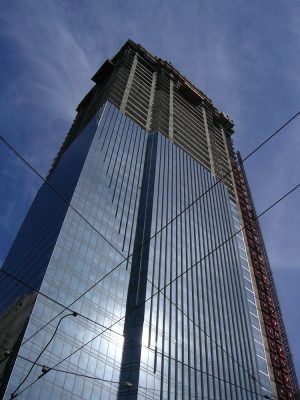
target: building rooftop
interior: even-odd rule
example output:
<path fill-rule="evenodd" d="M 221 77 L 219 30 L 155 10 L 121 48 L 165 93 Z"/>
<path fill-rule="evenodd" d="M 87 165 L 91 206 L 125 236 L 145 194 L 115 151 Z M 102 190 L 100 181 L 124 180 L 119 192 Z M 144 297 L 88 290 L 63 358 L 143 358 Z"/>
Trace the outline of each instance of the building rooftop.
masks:
<path fill-rule="evenodd" d="M 112 70 L 118 61 L 127 50 L 131 49 L 141 55 L 145 63 L 145 60 L 153 70 L 157 70 L 163 68 L 179 83 L 181 92 L 188 98 L 190 102 L 196 105 L 205 103 L 213 110 L 215 118 L 227 128 L 227 132 L 233 133 L 234 124 L 227 114 L 218 110 L 214 105 L 211 99 L 198 88 L 182 74 L 177 70 L 171 62 L 162 59 L 149 53 L 143 46 L 129 39 L 122 47 L 116 55 L 111 59 L 106 60 L 104 64 L 99 69 L 91 79 L 96 83 L 100 83 L 103 78 Z"/>

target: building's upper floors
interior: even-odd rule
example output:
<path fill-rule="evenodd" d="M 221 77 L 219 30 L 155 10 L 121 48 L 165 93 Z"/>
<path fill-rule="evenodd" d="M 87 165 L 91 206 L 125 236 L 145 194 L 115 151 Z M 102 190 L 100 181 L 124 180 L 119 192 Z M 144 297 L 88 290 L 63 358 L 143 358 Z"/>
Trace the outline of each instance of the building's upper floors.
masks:
<path fill-rule="evenodd" d="M 133 119 L 148 132 L 161 132 L 219 178 L 221 178 L 228 187 L 232 198 L 234 198 L 233 178 L 231 172 L 231 161 L 234 155 L 231 137 L 233 130 L 233 122 L 223 113 L 218 111 L 210 99 L 190 82 L 168 62 L 152 55 L 140 45 L 129 40 L 112 59 L 106 61 L 92 78 L 95 84 L 79 105 L 77 109 L 78 114 L 61 150 L 62 153 L 80 130 L 95 114 L 103 102 L 108 100 Z"/>

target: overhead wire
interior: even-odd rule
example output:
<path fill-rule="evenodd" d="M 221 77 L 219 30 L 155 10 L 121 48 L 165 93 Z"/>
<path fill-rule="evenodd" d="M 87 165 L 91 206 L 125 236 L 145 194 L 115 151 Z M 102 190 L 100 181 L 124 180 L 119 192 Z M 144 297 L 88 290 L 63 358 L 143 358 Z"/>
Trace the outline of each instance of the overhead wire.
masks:
<path fill-rule="evenodd" d="M 185 311 L 175 303 L 163 292 L 162 293 L 169 302 L 174 306 L 190 321 L 206 336 L 221 350 L 227 355 L 240 367 L 249 374 L 251 373 L 241 364 L 227 351 L 198 324 L 198 323 L 191 319 Z M 14 279 L 25 286 L 31 289 L 42 296 L 55 303 L 64 308 L 64 305 L 47 295 L 42 292 L 35 289 L 30 285 L 20 279 L 15 277 L 11 274 L 5 271 L 5 274 L 11 278 Z M 73 313 L 75 313 L 79 316 L 103 328 L 107 328 L 104 325 L 78 312 L 68 308 L 67 310 Z M 10 354 L 14 354 L 8 349 L 5 349 L 7 353 L 0 361 L 0 364 L 5 361 Z M 113 333 L 120 336 L 124 337 L 124 335 L 112 329 L 108 329 Z M 159 290 L 157 286 L 147 278 L 148 282 L 157 290 Z M 255 380 L 260 384 L 256 377 L 251 374 L 251 378 Z M 149 347 L 144 345 L 143 347 L 147 348 Z M 23 342 L 24 344 L 28 339 Z"/>
<path fill-rule="evenodd" d="M 70 316 L 77 317 L 77 313 L 73 312 L 74 313 L 67 314 L 60 318 L 60 319 L 51 337 L 43 348 L 38 355 L 33 363 L 33 364 L 23 379 L 14 391 L 11 396 L 14 398 L 16 393 L 26 381 L 33 369 L 37 362 L 53 340 L 55 336 L 62 321 L 66 318 Z"/>
<path fill-rule="evenodd" d="M 70 201 L 68 201 L 49 183 L 47 179 L 42 176 L 9 142 L 0 135 L 0 139 L 14 154 L 52 190 L 67 204 L 70 205 L 71 209 L 79 216 L 98 234 L 123 257 L 123 260 L 103 276 L 67 306 L 65 306 L 67 309 L 73 305 L 107 277 L 111 274 L 125 262 L 129 260 L 133 256 L 134 252 L 131 253 L 126 257 L 107 239 L 72 205 Z M 204 196 L 222 181 L 237 168 L 240 164 L 244 162 L 269 141 L 273 138 L 294 120 L 300 115 L 300 110 L 290 118 L 266 139 L 256 147 L 230 170 L 220 178 L 211 186 L 188 205 L 149 238 L 142 243 L 135 251 L 139 251 L 140 250 L 155 237 L 160 233 L 186 211 L 190 208 Z M 63 313 L 61 312 L 55 316 L 47 323 L 39 329 L 23 342 L 23 344 L 33 338 L 38 333 L 51 323 L 57 317 Z"/>
<path fill-rule="evenodd" d="M 244 365 L 240 363 L 227 351 L 213 338 L 197 323 L 189 317 L 187 313 L 183 310 L 175 303 L 163 292 L 163 294 L 167 300 L 181 312 L 182 312 L 185 317 L 190 321 L 206 336 L 222 351 L 227 355 L 241 368 L 246 372 L 251 375 L 251 378 L 257 381 L 261 385 L 258 379 L 251 374 L 245 367 Z M 19 283 L 31 289 L 42 296 L 64 308 L 65 306 L 59 302 L 47 295 L 42 292 L 35 289 L 30 285 L 18 278 L 14 276 L 6 271 L 1 271 L 0 271 L 4 273 L 9 277 L 16 280 Z M 77 315 L 82 317 L 90 322 L 94 323 L 102 328 L 107 328 L 104 325 L 78 312 L 68 308 L 67 310 L 71 312 L 76 312 Z M 124 337 L 124 335 L 112 329 L 108 329 L 113 333 L 118 335 Z M 152 282 L 151 282 L 149 278 L 147 278 L 148 281 L 157 291 L 158 287 Z M 0 360 L 0 364 L 7 360 L 7 355 Z M 23 342 L 23 344 L 26 343 L 28 339 Z"/>
<path fill-rule="evenodd" d="M 189 267 L 175 278 L 161 288 L 155 293 L 149 297 L 144 301 L 140 304 L 136 305 L 122 317 L 98 334 L 91 339 L 58 362 L 52 367 L 49 367 L 49 373 L 51 370 L 51 368 L 55 368 L 62 363 L 95 340 L 101 335 L 121 321 L 129 314 L 135 311 L 142 306 L 148 301 L 162 291 L 167 287 L 171 285 L 177 280 L 184 275 L 190 270 L 206 259 L 208 257 L 231 240 L 241 232 L 245 229 L 245 224 L 237 231 L 232 235 L 216 247 L 195 263 Z M 273 203 L 262 212 L 255 217 L 254 220 L 257 220 L 282 201 L 300 187 L 300 183 L 299 183 Z M 29 387 L 35 383 L 40 377 L 31 383 Z M 28 388 L 25 388 L 20 394 L 24 392 Z"/>
<path fill-rule="evenodd" d="M 247 373 L 250 374 L 250 372 L 241 364 L 228 352 L 221 346 L 196 322 L 192 320 L 184 310 L 183 310 L 175 303 L 163 292 L 163 294 L 170 303 L 175 306 L 178 310 L 182 312 L 185 317 L 190 321 L 206 336 L 218 347 L 223 351 L 240 367 Z M 142 344 L 143 347 L 148 350 L 155 351 L 159 354 L 165 357 L 169 358 L 182 364 L 185 366 L 189 366 L 186 364 L 181 361 L 174 358 L 170 356 L 165 353 L 164 354 L 157 350 L 153 349 L 150 347 Z M 11 355 L 25 359 L 24 357 L 16 353 L 14 353 L 1 346 L 0 347 L 7 352 L 5 357 L 0 360 L 0 364 L 5 361 L 6 361 L 8 356 Z M 105 326 L 79 313 L 75 312 L 70 309 L 70 311 L 77 314 L 100 326 L 101 328 L 105 328 Z M 68 373 L 71 373 L 75 375 L 85 377 L 81 374 L 79 375 L 74 373 L 59 369 L 55 368 L 50 368 L 56 371 Z M 40 358 L 41 353 L 35 361 L 26 359 L 28 361 L 35 364 L 35 365 L 43 367 L 44 366 L 36 362 Z M 39 291 L 35 291 L 52 301 L 56 301 L 50 297 Z M 251 373 L 251 378 L 255 380 L 263 387 L 262 383 L 254 376 Z M 197 371 L 213 377 L 217 379 L 218 378 L 204 371 L 197 370 Z M 123 337 L 124 335 L 116 331 L 109 329 L 110 331 Z M 25 378 L 19 386 L 20 387 L 25 381 L 32 369 L 31 369 Z M 149 283 L 153 285 L 157 289 L 159 288 L 148 279 Z M 18 279 L 19 283 L 23 283 L 23 280 Z M 53 333 L 51 340 L 55 337 Z M 190 368 L 195 369 L 195 368 L 190 366 Z M 92 379 L 94 377 L 87 377 Z M 15 392 L 19 389 L 17 388 L 14 392 Z M 11 274 L 8 275 L 12 278 Z M 232 383 L 224 381 L 226 383 Z M 42 352 L 43 354 L 45 347 Z M 103 379 L 97 378 L 99 380 Z M 111 382 L 110 380 L 106 382 Z"/>
<path fill-rule="evenodd" d="M 22 285 L 30 289 L 34 292 L 38 294 L 63 308 L 62 312 L 67 311 L 74 313 L 74 312 L 79 316 L 92 323 L 102 328 L 105 328 L 105 326 L 97 321 L 85 315 L 78 311 L 76 311 L 65 305 L 55 299 L 54 299 L 40 290 L 37 289 L 23 280 L 6 271 L 1 267 L 0 269 L 0 273 L 1 273 L 12 279 L 16 281 Z M 123 337 L 124 335 L 119 332 L 114 330 L 110 330 L 111 332 L 115 334 Z M 23 346 L 30 338 L 26 339 L 25 339 L 21 346 Z M 51 321 L 47 323 L 47 326 L 55 319 L 58 317 L 57 316 L 51 320 Z M 1 364 L 6 359 L 2 359 L 1 358 L 0 363 Z"/>
<path fill-rule="evenodd" d="M 63 195 L 50 183 L 48 179 L 44 177 L 15 149 L 1 134 L 0 139 L 20 160 L 50 188 L 64 203 L 68 206 L 93 230 L 108 244 L 120 255 L 124 258 L 124 254 L 113 244 L 84 216 L 72 205 L 71 201 L 67 200 L 64 195 Z"/>
<path fill-rule="evenodd" d="M 1 136 L 0 138 L 5 145 L 26 165 L 56 193 L 62 200 L 94 230 L 116 251 L 125 259 L 106 274 L 98 281 L 77 298 L 68 306 L 63 306 L 66 311 L 70 307 L 115 270 L 133 255 L 132 253 L 126 257 L 108 240 L 102 235 L 100 231 L 95 228 L 79 211 L 57 191 L 53 185 L 49 184 L 48 180 L 41 175 L 36 169 Z M 139 250 L 147 243 L 164 230 L 169 225 L 198 201 L 211 190 L 243 162 L 251 156 L 290 123 L 300 114 L 300 112 L 298 112 L 273 133 L 238 163 L 230 170 L 219 179 L 209 188 L 186 207 L 178 214 L 174 217 L 148 239 L 141 244 Z M 45 325 L 37 331 L 30 337 L 23 342 L 23 344 L 34 336 L 43 329 L 63 312 L 63 311 L 53 318 Z M 222 350 L 223 348 L 213 340 Z M 154 296 L 162 290 L 154 294 Z M 96 323 L 95 321 L 91 320 L 91 321 Z M 82 315 L 81 316 L 88 318 Z"/>
<path fill-rule="evenodd" d="M 187 313 L 183 310 L 175 303 L 163 292 L 163 294 L 170 303 L 174 306 L 190 321 L 206 336 L 222 351 L 227 355 L 240 367 L 247 373 L 251 375 L 251 378 L 255 380 L 259 384 L 263 387 L 260 381 L 253 375 L 241 364 L 227 351 L 213 338 L 197 323 L 189 317 Z M 101 324 L 96 321 L 89 318 L 84 315 L 70 309 L 68 310 L 96 324 L 102 328 L 107 328 L 102 324 Z M 0 364 L 5 361 L 6 361 L 8 356 L 15 354 L 7 349 L 2 347 L 2 349 L 6 351 L 7 354 L 0 360 Z M 50 297 L 39 291 L 35 290 L 39 294 L 46 297 L 48 299 L 57 303 L 63 307 L 64 306 Z M 163 355 L 159 351 L 152 349 L 148 346 L 142 344 L 143 347 L 149 350 L 156 351 L 157 353 Z M 112 332 L 123 337 L 124 335 L 112 329 L 108 329 Z M 28 285 L 21 280 L 17 279 L 19 283 L 24 284 L 28 287 L 31 287 Z M 159 288 L 154 284 L 148 279 L 147 279 L 149 283 L 153 285 L 155 289 Z M 172 359 L 173 358 L 164 354 L 164 356 Z M 9 277 L 15 278 L 9 273 Z M 58 368 L 54 370 L 59 371 Z M 40 365 L 37 362 L 36 365 Z M 183 362 L 176 360 L 181 363 Z M 206 374 L 208 373 L 202 372 Z"/>
<path fill-rule="evenodd" d="M 232 359 L 234 363 L 235 363 L 247 373 L 250 374 L 251 378 L 255 380 L 259 385 L 263 386 L 259 380 L 247 370 L 243 364 L 241 364 L 227 351 L 213 338 L 196 322 L 189 317 L 187 313 L 183 310 L 175 303 L 163 292 L 163 294 L 170 303 L 174 306 L 190 321 L 206 336 L 222 351 Z M 7 275 L 12 278 L 17 280 L 20 283 L 30 288 L 41 295 L 63 307 L 63 305 L 42 292 L 36 290 L 32 287 L 21 280 L 8 273 Z M 93 320 L 78 312 L 73 311 L 71 308 L 67 310 L 76 314 L 101 327 L 102 328 L 107 328 L 102 324 L 98 323 L 97 321 Z M 6 355 L 0 360 L 0 364 L 5 361 L 6 361 L 9 355 L 13 354 L 9 349 L 3 349 L 6 351 Z M 124 337 L 124 335 L 112 329 L 109 329 L 111 332 Z M 147 278 L 148 282 L 156 289 L 159 289 L 156 285 Z M 145 345 L 141 345 L 147 349 L 149 349 L 149 347 Z"/>
<path fill-rule="evenodd" d="M 132 384 L 126 381 L 122 382 L 110 380 L 90 375 L 62 369 L 55 367 L 51 368 L 46 366 L 43 364 L 34 362 L 28 358 L 17 353 L 14 353 L 15 356 L 43 369 L 42 370 L 46 371 L 40 375 L 38 379 L 47 374 L 51 370 L 69 375 L 73 375 L 85 379 L 89 379 L 107 383 L 112 384 L 123 385 L 129 389 L 135 388 L 136 387 L 140 389 L 147 390 L 156 390 L 160 391 L 160 388 L 153 388 L 145 387 L 141 385 L 137 384 Z M 240 389 L 255 395 L 261 396 L 267 399 L 271 399 L 268 395 L 262 394 L 255 392 L 250 389 L 243 387 L 218 376 L 216 376 L 206 371 L 201 370 L 198 368 L 189 365 L 180 360 L 173 357 L 168 354 L 157 351 L 158 354 L 162 356 L 170 359 L 175 362 L 180 364 L 184 367 L 189 368 L 200 374 L 206 375 L 211 378 L 229 385 Z M 33 383 L 32 381 L 25 389 L 24 387 L 24 391 L 28 389 Z M 145 346 L 148 350 L 155 351 L 157 350 Z M 17 396 L 23 393 L 23 392 L 18 393 Z M 1 345 L 0 348 L 4 349 Z"/>

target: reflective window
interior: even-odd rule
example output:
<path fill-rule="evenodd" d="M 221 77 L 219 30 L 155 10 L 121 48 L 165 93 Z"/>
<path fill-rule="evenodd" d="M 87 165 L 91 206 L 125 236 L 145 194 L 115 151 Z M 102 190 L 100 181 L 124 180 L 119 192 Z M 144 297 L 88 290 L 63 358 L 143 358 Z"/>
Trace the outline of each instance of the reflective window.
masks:
<path fill-rule="evenodd" d="M 66 358 L 58 367 L 77 375 L 52 370 L 22 394 L 22 399 L 118 399 L 118 391 L 137 391 L 138 399 L 208 398 L 217 400 L 230 399 L 256 399 L 257 386 L 250 375 L 254 375 L 266 382 L 266 368 L 257 311 L 243 236 L 219 245 L 240 228 L 236 206 L 231 202 L 225 185 L 216 183 L 215 177 L 159 132 L 149 134 L 108 102 L 104 108 L 99 122 L 92 121 L 66 150 L 50 180 L 64 193 L 81 216 L 43 186 L 34 202 L 9 258 L 21 270 L 25 262 L 31 267 L 23 271 L 44 293 L 85 316 L 67 317 L 57 327 L 61 317 L 68 314 L 61 306 L 41 296 L 37 298 L 20 351 L 22 357 L 35 359 L 54 334 L 54 338 L 39 359 L 39 364 L 51 367 Z M 20 383 L 32 365 L 18 357 L 9 382 L 6 399 Z M 36 365 L 25 384 L 30 383 L 41 374 L 41 367 Z M 139 387 L 124 385 L 126 373 L 130 373 L 127 382 L 138 382 Z M 177 218 L 176 216 L 204 192 L 203 196 Z M 24 258 L 13 257 L 25 247 Z M 44 248 L 42 252 L 35 251 L 35 243 Z M 33 234 L 29 228 L 32 222 L 36 230 Z M 134 251 L 130 261 L 123 260 Z M 147 245 L 140 246 L 147 239 Z"/>

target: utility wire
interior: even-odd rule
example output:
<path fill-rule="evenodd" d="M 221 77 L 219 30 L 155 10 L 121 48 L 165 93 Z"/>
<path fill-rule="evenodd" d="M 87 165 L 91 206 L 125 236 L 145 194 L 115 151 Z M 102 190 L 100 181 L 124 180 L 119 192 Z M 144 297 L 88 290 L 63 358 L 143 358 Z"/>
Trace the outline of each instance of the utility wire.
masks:
<path fill-rule="evenodd" d="M 108 383 L 115 384 L 119 385 L 120 383 L 123 384 L 127 384 L 127 382 L 124 382 L 114 381 L 98 377 L 91 376 L 86 374 L 76 373 L 78 372 L 69 371 L 57 368 L 52 368 L 54 371 L 63 373 L 80 377 L 88 379 L 92 379 Z M 35 364 L 32 366 L 36 366 L 42 368 L 42 371 L 46 371 L 48 368 L 47 366 L 38 362 L 31 360 L 30 359 L 15 352 L 9 352 L 14 356 L 30 363 L 31 364 Z M 0 348 L 3 350 L 7 350 L 2 346 L 0 344 Z M 16 395 L 18 396 L 20 393 Z M 15 391 L 16 392 L 17 388 Z"/>
<path fill-rule="evenodd" d="M 160 233 L 168 226 L 189 209 L 215 187 L 234 171 L 258 150 L 275 136 L 295 119 L 300 115 L 300 111 L 299 111 L 285 123 L 273 133 L 239 162 L 235 163 L 232 169 L 231 169 L 225 174 L 220 178 L 216 180 L 216 182 L 194 200 L 190 203 L 181 211 L 177 215 L 171 219 L 162 227 L 157 231 L 148 239 L 144 242 L 142 244 L 138 250 L 144 247 L 143 246 L 149 242 Z M 126 258 L 130 258 L 134 254 L 132 253 Z M 128 260 L 126 259 L 123 262 Z"/>
<path fill-rule="evenodd" d="M 256 377 L 255 377 L 241 364 L 228 352 L 198 324 L 190 318 L 188 314 L 183 310 L 167 296 L 165 292 L 163 292 L 164 297 L 174 306 L 190 321 L 221 350 L 226 354 L 241 368 L 261 385 L 262 385 Z M 0 271 L 6 275 L 10 278 L 15 280 L 19 283 L 29 288 L 40 295 L 57 304 L 63 308 L 73 313 L 76 312 L 69 308 L 67 308 L 61 303 L 40 291 L 37 290 L 32 286 L 28 284 L 22 280 L 3 270 L 1 268 Z M 77 315 L 103 328 L 107 328 L 104 325 L 76 311 Z M 158 287 L 147 277 L 148 282 L 158 291 Z M 120 336 L 124 337 L 124 335 L 110 328 L 110 331 Z M 0 360 L 0 364 L 7 360 L 8 354 Z M 26 343 L 30 338 L 23 341 L 22 345 Z M 48 321 L 47 325 L 51 324 Z M 55 318 L 50 321 L 52 322 Z"/>
<path fill-rule="evenodd" d="M 216 376 L 205 371 L 199 369 L 193 366 L 191 366 L 187 364 L 180 360 L 178 360 L 170 355 L 151 348 L 152 347 L 144 346 L 148 348 L 147 349 L 157 353 L 158 354 L 162 357 L 165 357 L 175 362 L 179 363 L 185 367 L 189 368 L 195 371 L 196 372 L 203 374 L 209 377 L 241 389 L 250 393 L 255 394 L 259 396 L 262 396 L 267 399 L 270 399 L 270 397 L 266 395 L 263 395 L 246 388 L 240 386 L 223 378 Z"/>
<path fill-rule="evenodd" d="M 145 390 L 161 390 L 157 388 L 144 387 L 137 384 L 132 384 L 129 382 L 122 382 L 109 380 L 95 376 L 88 375 L 66 370 L 61 369 L 56 367 L 50 368 L 47 367 L 43 364 L 38 363 L 16 353 L 12 353 L 17 357 L 22 359 L 36 366 L 40 367 L 44 371 L 39 377 L 39 379 L 51 370 L 58 372 L 64 373 L 68 375 L 73 375 L 85 379 L 89 379 L 107 383 L 112 384 L 119 384 L 123 385 L 129 389 L 136 387 Z M 175 358 L 165 353 L 158 351 L 147 346 L 143 346 L 150 350 L 156 352 L 163 357 L 168 358 L 180 364 L 184 367 L 194 370 L 194 371 L 207 376 L 211 378 L 222 382 L 229 385 L 240 389 L 255 395 L 261 396 L 267 399 L 271 399 L 268 395 L 264 395 L 243 387 L 227 380 L 223 378 L 219 377 L 197 368 L 189 365 L 180 360 L 175 359 Z M 33 382 L 26 388 L 24 388 L 24 391 L 30 387 L 34 382 Z M 17 395 L 18 397 L 23 391 L 19 393 Z M 1 345 L 0 348 L 4 349 Z"/>
<path fill-rule="evenodd" d="M 123 260 L 110 271 L 97 281 L 89 288 L 67 306 L 64 307 L 67 309 L 73 305 L 107 277 L 112 273 L 126 261 L 130 262 L 129 259 L 133 256 L 134 252 L 131 253 L 126 257 L 95 228 L 70 202 L 66 200 L 64 196 L 59 193 L 32 165 L 6 140 L 1 135 L 0 138 L 5 145 L 32 171 L 56 193 L 65 203 L 69 205 L 74 212 L 78 215 L 97 233 L 123 257 Z M 242 163 L 245 161 L 287 126 L 300 115 L 300 111 L 295 114 L 253 150 L 243 159 L 224 175 L 220 178 L 210 187 L 181 211 L 148 239 L 143 242 L 136 250 L 140 250 L 155 237 L 160 233 L 186 211 L 196 203 L 211 190 L 227 177 L 231 173 Z M 39 329 L 37 331 L 24 341 L 22 345 L 31 339 L 48 325 L 56 318 L 61 315 L 63 311 L 62 311 L 54 317 L 46 324 Z"/>
<path fill-rule="evenodd" d="M 122 317 L 84 344 L 67 356 L 61 360 L 52 367 L 50 367 L 48 372 L 55 368 L 76 353 L 81 350 L 92 342 L 101 335 L 114 326 L 123 320 L 129 314 L 135 311 L 140 307 L 144 305 L 145 303 L 172 284 L 177 280 L 184 275 L 190 270 L 206 259 L 208 257 L 239 234 L 239 233 L 245 229 L 245 225 L 228 238 L 212 250 L 198 261 L 188 268 L 167 284 L 162 287 L 155 293 L 141 303 L 135 306 Z M 261 213 L 252 219 L 257 220 L 265 214 L 283 200 L 300 187 L 300 183 L 299 183 L 277 200 L 268 207 Z M 35 383 L 42 376 L 40 376 L 21 392 L 19 394 L 23 393 L 26 389 Z"/>
<path fill-rule="evenodd" d="M 93 224 L 89 222 L 87 218 L 82 215 L 71 203 L 71 201 L 67 200 L 64 195 L 61 194 L 49 181 L 49 180 L 44 177 L 25 159 L 8 141 L 4 139 L 4 137 L 0 135 L 0 139 L 18 158 L 35 174 L 58 196 L 61 200 L 75 212 L 78 216 L 104 240 L 120 255 L 124 258 L 124 254 L 104 236 Z"/>
<path fill-rule="evenodd" d="M 245 225 L 237 231 L 232 235 L 216 247 L 198 261 L 184 271 L 175 278 L 161 288 L 155 293 L 149 297 L 143 302 L 140 304 L 135 306 L 129 313 L 136 311 L 136 309 L 143 305 L 152 298 L 172 284 L 201 262 L 203 261 L 212 254 L 235 237 L 239 233 L 245 229 Z M 293 188 L 279 199 L 272 204 L 255 218 L 252 220 L 257 220 L 258 219 L 267 212 L 274 207 L 280 202 L 293 192 L 300 187 L 300 183 Z M 55 365 L 56 368 L 57 366 L 90 343 L 106 331 L 107 327 L 103 332 L 101 332 L 96 336 L 83 345 L 68 356 Z M 113 323 L 109 328 L 110 328 L 118 323 L 126 317 L 125 315 Z"/>
<path fill-rule="evenodd" d="M 33 364 L 26 375 L 18 386 L 11 395 L 11 398 L 13 398 L 17 397 L 16 393 L 26 381 L 33 369 L 37 362 L 44 352 L 48 347 L 53 340 L 58 330 L 60 324 L 63 320 L 64 319 L 70 316 L 72 316 L 76 317 L 77 315 L 78 314 L 74 312 L 63 316 L 59 321 L 51 337 L 47 343 L 41 351 L 33 363 Z"/>
<path fill-rule="evenodd" d="M 247 370 L 243 364 L 241 364 L 228 352 L 213 338 L 197 323 L 189 317 L 187 313 L 183 310 L 167 296 L 165 292 L 163 292 L 164 297 L 174 306 L 190 321 L 206 336 L 222 351 L 227 355 L 241 368 L 253 379 L 259 384 L 263 386 L 259 380 Z M 36 290 L 31 286 L 19 279 L 8 273 L 7 274 L 9 277 L 16 280 L 20 283 L 30 288 L 41 295 L 63 307 L 63 305 L 50 297 L 41 292 Z M 94 323 L 102 328 L 107 328 L 102 324 L 101 324 L 96 321 L 89 318 L 84 315 L 74 311 L 70 309 L 67 310 L 70 311 Z M 0 364 L 5 361 L 6 361 L 8 357 L 14 353 L 6 349 L 2 348 L 8 353 L 0 360 Z M 147 278 L 148 282 L 157 290 L 159 290 L 157 286 Z M 110 331 L 123 337 L 124 335 L 112 329 L 109 329 Z M 142 346 L 148 349 L 153 350 L 147 346 L 142 344 Z"/>
<path fill-rule="evenodd" d="M 35 174 L 64 202 L 67 205 L 86 223 L 118 253 L 125 260 L 124 254 L 113 244 L 95 227 L 72 205 L 70 201 L 69 201 L 45 178 L 19 153 L 1 134 L 0 139 L 4 144 L 7 147 Z M 64 310 L 63 310 L 49 321 L 49 322 L 42 327 L 22 343 L 23 345 L 52 322 L 55 319 L 62 314 Z M 67 306 L 61 305 L 65 310 L 69 310 L 69 308 L 83 296 L 81 296 L 75 300 Z M 113 271 L 112 269 L 110 272 L 104 275 L 101 279 L 102 280 L 112 273 Z M 97 285 L 93 285 L 88 289 L 90 290 Z M 49 301 L 51 299 L 48 297 Z M 53 298 L 52 300 L 56 302 Z M 99 281 L 97 284 L 101 282 Z M 82 294 L 85 295 L 86 293 Z"/>
<path fill-rule="evenodd" d="M 122 264 L 126 261 L 129 261 L 129 258 L 134 254 L 132 253 L 125 258 L 123 254 L 109 241 L 73 206 L 72 206 L 70 202 L 66 200 L 64 196 L 59 193 L 36 169 L 1 136 L 0 138 L 7 147 L 28 167 L 44 182 L 75 212 L 93 229 L 113 248 L 125 259 L 115 267 L 108 273 L 102 277 L 99 281 L 92 285 L 91 287 L 68 306 L 62 306 L 67 309 L 86 294 L 89 291 L 98 284 L 106 277 L 110 274 Z M 146 241 L 141 244 L 140 248 L 144 248 L 142 247 L 151 240 L 187 210 L 191 207 L 212 189 L 227 176 L 252 155 L 290 123 L 300 114 L 300 111 L 299 111 L 258 146 L 243 159 L 224 175 L 219 179 L 214 184 L 191 203 L 159 230 Z M 61 315 L 63 311 L 62 311 L 44 326 L 37 331 L 23 343 L 23 344 L 32 338 L 36 334 L 42 330 L 46 326 L 54 320 L 57 316 Z M 223 348 L 215 342 L 221 349 Z M 158 292 L 152 296 L 155 296 Z"/>
<path fill-rule="evenodd" d="M 241 364 L 229 353 L 213 338 L 198 324 L 188 316 L 188 314 L 183 310 L 167 296 L 165 292 L 163 292 L 164 297 L 174 306 L 190 321 L 206 336 L 220 349 L 226 354 L 239 366 L 249 374 L 251 373 Z M 15 280 L 19 283 L 29 288 L 40 295 L 57 304 L 63 308 L 71 312 L 75 312 L 75 311 L 65 306 L 61 303 L 40 291 L 33 288 L 35 287 L 28 284 L 22 280 L 3 270 L 1 268 L 0 271 L 6 275 L 10 278 Z M 107 328 L 104 325 L 76 311 L 77 315 L 103 328 Z M 7 360 L 8 356 L 13 353 L 9 351 L 7 355 L 0 360 L 0 364 Z M 158 291 L 158 287 L 147 277 L 148 282 Z M 110 331 L 120 336 L 124 337 L 124 335 L 110 328 Z M 23 341 L 22 345 L 26 343 L 30 338 Z M 258 379 L 251 375 L 256 381 Z M 49 322 L 46 324 L 48 325 L 51 323 Z M 149 346 L 143 346 L 147 348 Z M 56 316 L 51 322 L 57 317 Z M 259 385 L 261 383 L 258 381 Z"/>
<path fill-rule="evenodd" d="M 54 299 L 41 291 L 36 289 L 31 285 L 30 285 L 26 282 L 6 271 L 1 267 L 0 269 L 0 273 L 1 273 L 12 279 L 16 281 L 22 285 L 30 289 L 34 292 L 49 300 L 63 308 L 63 311 L 58 315 L 60 315 L 65 311 L 69 311 L 73 313 L 74 313 L 90 322 L 91 322 L 97 325 L 102 328 L 106 327 L 102 324 L 96 321 L 77 311 L 73 310 L 68 306 L 66 306 L 55 299 Z M 118 335 L 123 337 L 124 335 L 114 330 L 111 330 L 111 332 Z M 56 317 L 51 319 L 47 324 L 42 327 L 44 328 L 50 324 L 53 320 L 57 318 L 57 314 Z M 21 346 L 22 346 L 28 341 L 32 338 L 30 337 L 23 342 Z M 3 361 L 7 358 L 0 360 L 0 365 Z"/>
<path fill-rule="evenodd" d="M 254 376 L 228 352 L 213 338 L 196 322 L 189 317 L 187 313 L 183 310 L 167 296 L 165 292 L 163 292 L 164 297 L 174 306 L 190 321 L 206 336 L 222 351 L 232 359 L 233 361 L 256 381 L 262 386 L 261 382 Z M 25 286 L 31 289 L 37 293 L 62 307 L 66 307 L 57 301 L 40 291 L 36 290 L 25 282 L 20 279 L 15 277 L 11 274 L 0 270 L 0 272 L 4 272 L 7 276 L 15 280 Z M 107 328 L 102 324 L 98 323 L 97 321 L 93 320 L 78 312 L 73 311 L 73 310 L 68 308 L 67 310 L 80 316 L 89 321 L 94 323 L 102 328 Z M 3 348 L 8 353 L 0 360 L 0 364 L 5 361 L 6 361 L 9 356 L 14 353 L 8 350 Z M 157 286 L 147 278 L 148 282 L 157 290 L 159 290 Z M 123 337 L 124 335 L 112 329 L 108 329 L 112 332 Z M 141 345 L 147 349 L 149 349 L 149 347 L 145 345 Z M 28 340 L 27 339 L 23 344 Z"/>

